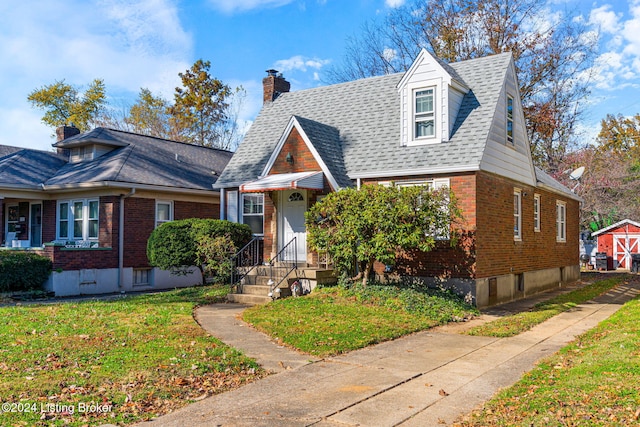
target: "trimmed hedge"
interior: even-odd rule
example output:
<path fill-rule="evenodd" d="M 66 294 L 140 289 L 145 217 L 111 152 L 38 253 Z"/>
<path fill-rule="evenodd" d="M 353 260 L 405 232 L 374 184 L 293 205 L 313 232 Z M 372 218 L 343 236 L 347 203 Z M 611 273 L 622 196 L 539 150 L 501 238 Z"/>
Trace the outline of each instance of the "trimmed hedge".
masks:
<path fill-rule="evenodd" d="M 241 248 L 252 239 L 252 233 L 250 227 L 244 224 L 240 224 L 225 220 L 189 218 L 191 219 L 177 220 L 164 223 L 152 232 L 147 243 L 147 256 L 152 266 L 171 271 L 178 274 L 183 273 L 185 267 L 196 265 L 197 255 L 196 248 L 200 237 L 204 236 L 217 237 L 228 236 L 237 248 Z"/>
<path fill-rule="evenodd" d="M 28 291 L 31 290 L 41 289 L 48 278 L 52 270 L 52 263 L 50 259 L 33 253 L 12 251 L 0 251 L 0 292 Z"/>

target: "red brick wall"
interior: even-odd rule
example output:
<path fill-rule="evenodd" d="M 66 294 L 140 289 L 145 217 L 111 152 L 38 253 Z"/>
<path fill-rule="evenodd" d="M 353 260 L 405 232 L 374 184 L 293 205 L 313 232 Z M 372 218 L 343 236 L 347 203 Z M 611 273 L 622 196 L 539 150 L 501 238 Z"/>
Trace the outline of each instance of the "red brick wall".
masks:
<path fill-rule="evenodd" d="M 293 128 L 286 140 L 269 174 L 276 174 L 300 172 L 320 171 L 321 169 L 313 155 L 300 135 L 297 129 Z M 291 153 L 293 160 L 293 164 L 286 163 L 287 153 Z"/>
<path fill-rule="evenodd" d="M 475 232 L 477 216 L 476 211 L 476 174 L 457 174 L 432 176 L 394 177 L 384 179 L 384 181 L 400 181 L 409 179 L 413 180 L 437 178 L 449 178 L 451 188 L 456 198 L 458 206 L 462 212 L 462 222 L 455 227 L 460 230 L 460 238 L 456 246 L 452 247 L 448 241 L 439 241 L 433 250 L 427 253 L 416 251 L 404 252 L 397 257 L 394 272 L 401 275 L 452 278 L 464 278 L 475 277 Z M 384 266 L 379 264 L 375 267 L 377 274 L 383 274 Z M 377 182 L 381 180 L 363 180 L 363 184 Z"/>
<path fill-rule="evenodd" d="M 219 219 L 220 217 L 220 208 L 219 204 L 209 203 L 188 202 L 182 201 L 176 201 L 174 204 L 174 219 L 200 218 Z"/>
<path fill-rule="evenodd" d="M 42 241 L 45 243 L 50 242 L 56 239 L 56 229 L 57 207 L 57 202 L 54 200 L 44 200 L 42 208 Z"/>
<path fill-rule="evenodd" d="M 478 278 L 483 278 L 513 273 L 517 274 L 529 271 L 579 264 L 579 202 L 539 188 L 527 186 L 488 173 L 480 172 L 477 175 L 477 203 L 478 207 L 476 244 L 477 256 L 476 274 Z M 556 200 L 566 201 L 567 228 L 566 233 L 567 237 L 566 242 L 556 242 Z M 522 236 L 521 241 L 514 241 L 513 192 L 516 187 L 522 190 L 522 218 L 521 222 Z M 541 194 L 541 232 L 535 232 L 533 222 L 533 206 L 534 194 Z"/>

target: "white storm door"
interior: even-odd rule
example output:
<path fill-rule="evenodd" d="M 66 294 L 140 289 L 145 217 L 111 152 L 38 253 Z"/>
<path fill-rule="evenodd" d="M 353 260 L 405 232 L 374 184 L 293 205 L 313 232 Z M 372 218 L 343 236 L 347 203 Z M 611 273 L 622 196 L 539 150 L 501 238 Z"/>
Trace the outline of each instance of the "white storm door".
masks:
<path fill-rule="evenodd" d="M 279 251 L 296 237 L 295 248 L 288 248 L 283 255 L 285 260 L 292 261 L 297 252 L 297 262 L 306 262 L 306 232 L 304 215 L 307 209 L 307 194 L 306 190 L 289 190 L 285 191 L 281 191 L 280 207 L 280 220 L 278 226 L 280 238 L 278 245 Z"/>

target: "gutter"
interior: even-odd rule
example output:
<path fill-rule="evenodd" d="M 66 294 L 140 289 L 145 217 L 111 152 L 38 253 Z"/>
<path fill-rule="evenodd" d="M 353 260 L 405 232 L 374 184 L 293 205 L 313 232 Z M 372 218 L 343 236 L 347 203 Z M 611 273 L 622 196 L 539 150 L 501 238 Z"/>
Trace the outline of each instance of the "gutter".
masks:
<path fill-rule="evenodd" d="M 118 255 L 118 288 L 122 294 L 124 291 L 122 290 L 124 279 L 124 256 L 123 252 L 124 248 L 124 202 L 126 198 L 133 196 L 136 192 L 136 188 L 131 188 L 129 194 L 120 194 L 119 212 Z"/>

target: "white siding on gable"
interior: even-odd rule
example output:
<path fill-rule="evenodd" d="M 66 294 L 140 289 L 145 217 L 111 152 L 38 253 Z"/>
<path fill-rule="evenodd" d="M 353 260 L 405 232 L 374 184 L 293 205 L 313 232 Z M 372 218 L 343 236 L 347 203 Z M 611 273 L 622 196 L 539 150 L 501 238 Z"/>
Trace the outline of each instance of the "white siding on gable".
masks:
<path fill-rule="evenodd" d="M 401 129 L 401 144 L 405 146 L 438 143 L 450 140 L 456 117 L 461 105 L 464 94 L 452 87 L 452 78 L 434 58 L 425 52 L 420 55 L 403 80 L 399 89 L 400 93 Z M 415 138 L 415 120 L 414 116 L 415 102 L 414 95 L 417 90 L 432 88 L 436 91 L 434 95 L 435 111 L 435 137 L 429 138 Z"/>
<path fill-rule="evenodd" d="M 526 126 L 514 69 L 512 63 L 507 72 L 502 90 L 497 96 L 496 110 L 492 119 L 490 132 L 479 169 L 500 175 L 530 185 L 536 185 L 535 171 L 533 166 L 528 137 L 526 133 Z M 512 96 L 514 101 L 513 116 L 513 137 L 514 141 L 513 145 L 507 142 L 507 96 Z"/>

